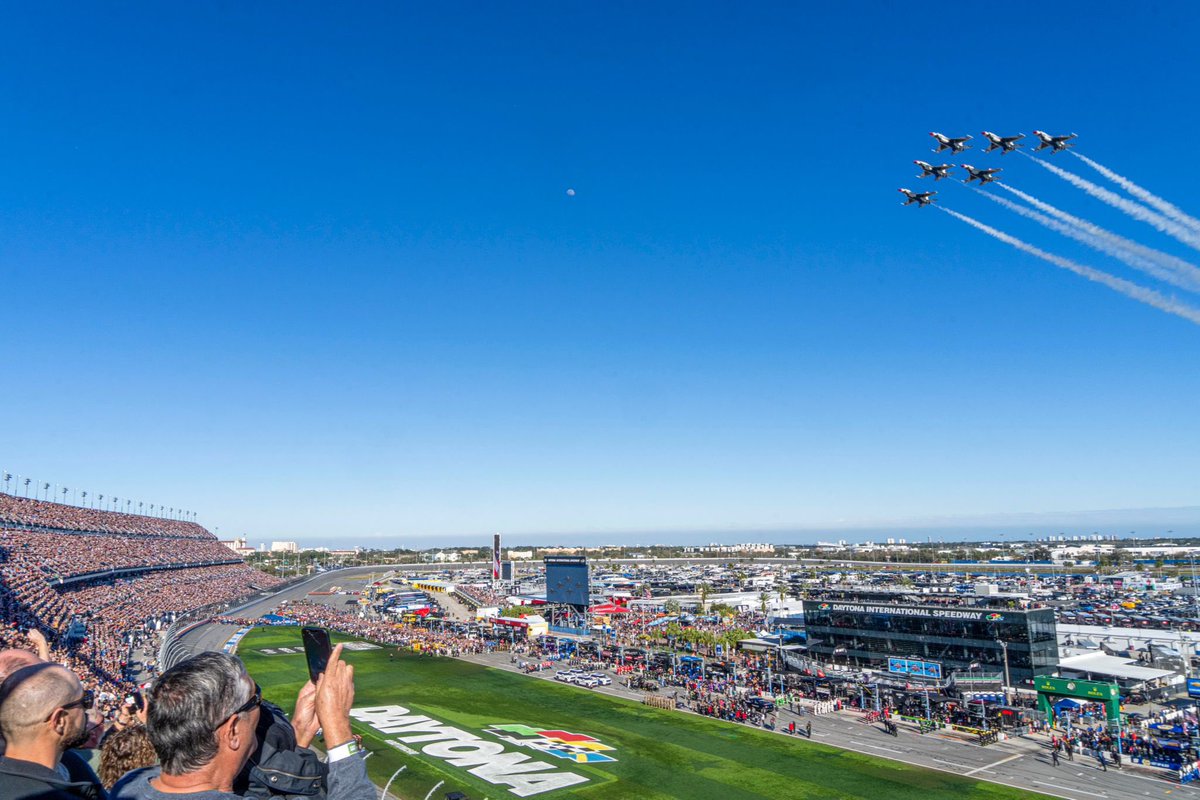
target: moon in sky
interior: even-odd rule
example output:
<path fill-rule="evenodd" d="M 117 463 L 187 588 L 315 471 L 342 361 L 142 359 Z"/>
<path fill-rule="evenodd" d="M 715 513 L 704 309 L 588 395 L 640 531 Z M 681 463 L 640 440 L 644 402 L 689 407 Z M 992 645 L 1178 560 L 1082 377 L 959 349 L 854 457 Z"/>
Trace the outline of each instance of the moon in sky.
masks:
<path fill-rule="evenodd" d="M 572 197 L 576 196 L 576 191 L 572 188 L 568 188 L 566 192 L 567 196 Z"/>

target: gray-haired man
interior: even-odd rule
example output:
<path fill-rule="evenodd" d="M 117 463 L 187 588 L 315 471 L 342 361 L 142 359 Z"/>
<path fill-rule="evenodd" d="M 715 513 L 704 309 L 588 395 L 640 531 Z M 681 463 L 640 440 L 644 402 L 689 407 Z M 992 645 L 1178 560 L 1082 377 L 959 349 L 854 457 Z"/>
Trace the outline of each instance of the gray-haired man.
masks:
<path fill-rule="evenodd" d="M 261 691 L 247 673 L 239 658 L 221 653 L 205 653 L 192 658 L 164 672 L 151 690 L 147 729 L 161 765 L 125 775 L 111 793 L 112 800 L 231 800 L 240 796 L 233 792 L 234 781 L 256 749 L 255 729 L 260 715 Z M 349 714 L 354 700 L 353 667 L 340 659 L 341 645 L 337 645 L 314 691 L 301 692 L 293 720 L 298 740 L 308 742 L 319 725 L 322 729 L 329 757 L 328 800 L 375 800 L 376 796 L 350 729 Z"/>

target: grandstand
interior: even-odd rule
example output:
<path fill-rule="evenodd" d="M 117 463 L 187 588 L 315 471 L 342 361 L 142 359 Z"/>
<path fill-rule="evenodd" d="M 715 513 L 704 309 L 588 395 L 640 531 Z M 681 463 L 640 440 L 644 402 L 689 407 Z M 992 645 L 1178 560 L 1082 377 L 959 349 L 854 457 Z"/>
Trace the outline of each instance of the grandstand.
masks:
<path fill-rule="evenodd" d="M 66 662 L 98 696 L 113 702 L 133 686 L 132 652 L 153 652 L 156 633 L 177 617 L 201 607 L 229 602 L 278 585 L 281 581 L 246 565 L 202 526 L 191 522 L 79 507 L 0 494 L 0 647 L 28 647 L 27 630 L 39 629 L 51 645 L 52 658 Z"/>

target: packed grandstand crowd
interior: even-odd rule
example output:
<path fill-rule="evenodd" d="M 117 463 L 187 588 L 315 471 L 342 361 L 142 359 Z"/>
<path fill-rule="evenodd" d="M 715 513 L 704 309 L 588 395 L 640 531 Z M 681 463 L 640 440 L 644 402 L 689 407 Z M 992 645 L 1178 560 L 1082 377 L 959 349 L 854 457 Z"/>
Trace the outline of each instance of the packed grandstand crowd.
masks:
<path fill-rule="evenodd" d="M 496 607 L 503 608 L 510 605 L 507 595 L 495 591 L 490 587 L 480 585 L 462 584 L 456 584 L 456 592 L 461 595 L 464 600 L 476 607 Z"/>
<path fill-rule="evenodd" d="M 244 564 L 201 526 L 188 522 L 69 506 L 0 494 L 0 648 L 47 649 L 50 658 L 71 668 L 87 688 L 95 691 L 101 706 L 115 707 L 116 699 L 133 688 L 137 677 L 153 671 L 153 663 L 133 663 L 133 653 L 155 651 L 157 633 L 180 615 L 213 604 L 231 601 L 277 585 L 281 581 Z"/>
<path fill-rule="evenodd" d="M 0 526 L 46 528 L 73 532 L 88 531 L 137 536 L 212 539 L 213 535 L 197 523 L 146 515 L 87 508 L 0 493 Z"/>

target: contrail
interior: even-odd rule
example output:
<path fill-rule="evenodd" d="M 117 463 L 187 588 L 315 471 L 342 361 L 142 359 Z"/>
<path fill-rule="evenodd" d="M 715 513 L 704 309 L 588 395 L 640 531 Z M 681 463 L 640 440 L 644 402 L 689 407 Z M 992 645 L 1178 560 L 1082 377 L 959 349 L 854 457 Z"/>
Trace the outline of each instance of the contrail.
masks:
<path fill-rule="evenodd" d="M 1101 284 L 1129 297 L 1200 325 L 1200 309 L 1180 303 L 1155 291 L 1104 272 L 1049 253 L 967 216 L 945 207 L 935 205 L 934 207 L 1022 251 L 1090 280 Z"/>
<path fill-rule="evenodd" d="M 1194 248 L 1200 250 L 1200 232 L 1193 231 L 1137 203 L 1131 201 L 1044 160 L 1020 151 L 1017 151 L 1049 171 L 1057 175 L 1088 194 L 1122 211 L 1132 217 L 1144 222 Z"/>
<path fill-rule="evenodd" d="M 1052 230 L 1081 242 L 1099 251 L 1118 259 L 1127 265 L 1161 280 L 1189 291 L 1200 292 L 1200 269 L 1172 256 L 1139 245 L 1064 212 L 1059 212 L 1066 222 L 1060 222 L 1048 216 L 977 188 L 971 187 L 978 193 L 1020 215 L 1033 220 Z M 1031 196 L 1010 187 L 1004 186 L 1018 196 L 1035 201 Z M 1178 261 L 1182 268 L 1173 264 L 1162 264 L 1163 260 Z M 1145 255 L 1141 250 L 1146 250 L 1160 258 Z M 1037 205 L 1053 208 L 1047 204 L 1036 201 Z"/>
<path fill-rule="evenodd" d="M 1200 220 L 1190 216 L 1174 205 L 1091 159 L 1072 151 L 1067 151 L 1111 181 L 1115 183 L 1140 200 L 1157 209 L 1166 216 L 1200 233 Z"/>

